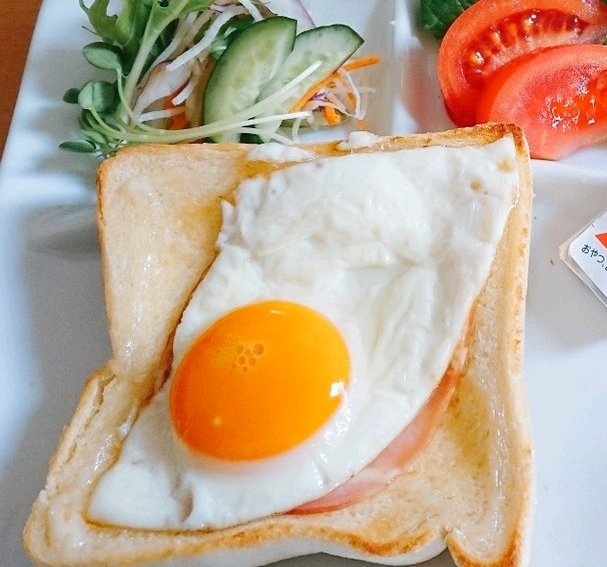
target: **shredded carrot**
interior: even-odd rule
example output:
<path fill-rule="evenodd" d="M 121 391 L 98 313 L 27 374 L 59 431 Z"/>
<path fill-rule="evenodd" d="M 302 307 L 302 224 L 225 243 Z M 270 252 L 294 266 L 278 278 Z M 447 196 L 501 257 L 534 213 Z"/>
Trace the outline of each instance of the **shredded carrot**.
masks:
<path fill-rule="evenodd" d="M 323 105 L 323 114 L 326 121 L 328 125 L 336 125 L 340 123 L 341 119 L 339 114 L 335 108 L 331 105 Z"/>
<path fill-rule="evenodd" d="M 380 61 L 379 56 L 367 56 L 350 61 L 346 63 L 337 71 L 319 81 L 314 85 L 291 107 L 290 112 L 296 112 L 302 109 L 309 100 L 321 89 L 339 78 L 341 71 L 349 71 L 376 64 Z"/>
<path fill-rule="evenodd" d="M 189 122 L 186 117 L 185 112 L 181 112 L 181 113 L 174 115 L 170 117 L 167 129 L 172 130 L 178 130 L 185 129 L 189 127 Z"/>
<path fill-rule="evenodd" d="M 332 81 L 334 77 L 332 75 L 318 82 L 309 89 L 298 102 L 293 105 L 289 111 L 290 112 L 296 112 L 302 109 L 309 100 L 321 89 Z"/>
<path fill-rule="evenodd" d="M 168 120 L 167 129 L 172 130 L 179 130 L 188 128 L 190 124 L 186 117 L 185 111 L 176 114 L 171 116 Z M 165 98 L 164 107 L 167 111 L 178 107 L 171 102 L 176 93 L 173 94 Z"/>
<path fill-rule="evenodd" d="M 377 64 L 380 60 L 379 56 L 372 55 L 374 56 L 368 56 L 355 59 L 345 63 L 339 70 L 346 71 L 350 71 L 361 68 Z"/>
<path fill-rule="evenodd" d="M 356 108 L 356 102 L 357 104 L 356 97 L 351 91 L 349 94 L 348 92 L 348 99 L 353 108 Z"/>

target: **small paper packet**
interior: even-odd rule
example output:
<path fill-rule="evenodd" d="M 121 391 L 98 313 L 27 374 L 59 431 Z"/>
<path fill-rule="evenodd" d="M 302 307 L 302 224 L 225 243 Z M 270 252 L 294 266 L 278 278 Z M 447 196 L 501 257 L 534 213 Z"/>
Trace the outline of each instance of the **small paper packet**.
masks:
<path fill-rule="evenodd" d="M 591 290 L 601 301 L 607 307 L 607 209 L 602 214 L 560 246 L 559 251 L 560 256 L 563 261 Z"/>

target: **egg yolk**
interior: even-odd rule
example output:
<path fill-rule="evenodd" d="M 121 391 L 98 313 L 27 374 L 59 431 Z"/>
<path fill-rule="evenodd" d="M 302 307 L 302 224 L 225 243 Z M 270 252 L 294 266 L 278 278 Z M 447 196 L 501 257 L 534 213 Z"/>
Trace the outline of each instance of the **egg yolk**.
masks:
<path fill-rule="evenodd" d="M 230 312 L 215 322 L 196 339 L 177 368 L 170 394 L 170 412 L 174 430 L 178 438 L 193 452 L 229 461 L 254 460 L 273 456 L 292 448 L 317 431 L 337 410 L 349 381 L 350 360 L 345 341 L 335 326 L 321 314 L 303 305 L 281 300 L 273 300 L 248 305 Z"/>

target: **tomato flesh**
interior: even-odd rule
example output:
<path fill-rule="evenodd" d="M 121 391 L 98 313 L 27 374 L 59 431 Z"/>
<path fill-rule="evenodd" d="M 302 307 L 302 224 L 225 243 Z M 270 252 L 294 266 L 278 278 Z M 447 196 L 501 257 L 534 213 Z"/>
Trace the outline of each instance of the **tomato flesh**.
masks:
<path fill-rule="evenodd" d="M 472 87 L 481 89 L 494 71 L 516 57 L 527 53 L 531 50 L 546 46 L 545 37 L 550 38 L 549 42 L 562 43 L 579 40 L 588 27 L 588 23 L 573 15 L 554 10 L 543 11 L 529 10 L 508 17 L 485 30 L 468 44 L 467 53 L 462 62 L 462 67 L 465 78 Z"/>
<path fill-rule="evenodd" d="M 607 7 L 598 0 L 501 0 L 480 0 L 461 14 L 448 30 L 441 44 L 438 59 L 438 78 L 448 113 L 457 126 L 474 125 L 476 100 L 495 71 L 514 59 L 537 49 L 566 44 L 601 43 L 607 36 Z"/>
<path fill-rule="evenodd" d="M 607 140 L 607 45 L 570 45 L 543 49 L 513 61 L 495 73 L 483 92 L 479 101 L 476 114 L 476 122 L 513 122 L 522 128 L 529 144 L 531 156 L 535 158 L 557 160 L 581 148 Z"/>

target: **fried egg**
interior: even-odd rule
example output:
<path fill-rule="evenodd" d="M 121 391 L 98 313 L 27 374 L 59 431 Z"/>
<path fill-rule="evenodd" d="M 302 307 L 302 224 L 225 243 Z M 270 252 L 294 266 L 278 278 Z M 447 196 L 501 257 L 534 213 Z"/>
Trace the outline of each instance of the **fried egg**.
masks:
<path fill-rule="evenodd" d="M 283 512 L 328 493 L 365 467 L 407 426 L 439 382 L 466 325 L 469 312 L 486 279 L 518 187 L 515 148 L 511 137 L 484 146 L 457 148 L 431 147 L 384 152 L 359 153 L 311 160 L 242 182 L 232 203 L 223 202 L 223 224 L 217 240 L 218 256 L 190 299 L 174 337 L 172 375 L 133 424 L 117 462 L 104 475 L 94 490 L 89 511 L 90 518 L 107 524 L 154 529 L 191 529 L 224 527 Z"/>

